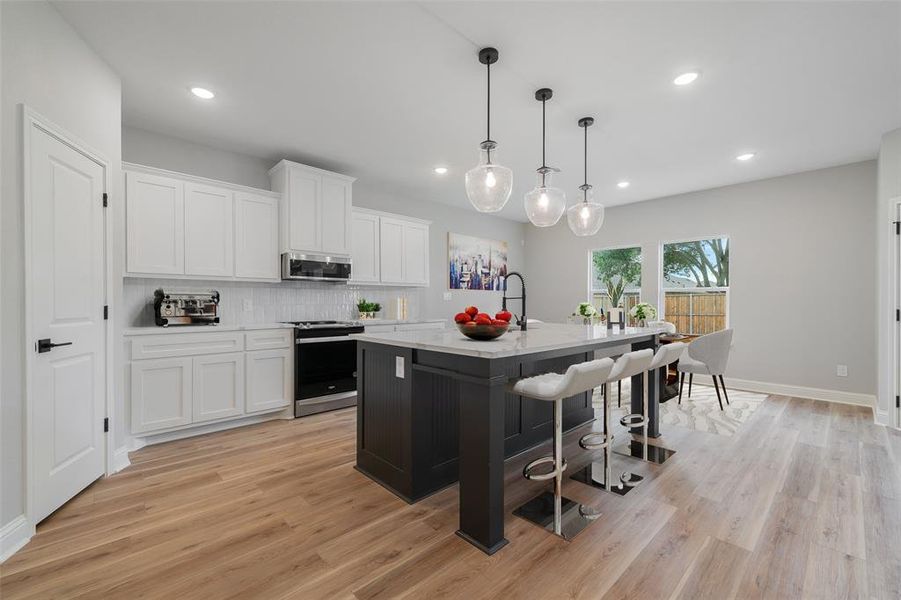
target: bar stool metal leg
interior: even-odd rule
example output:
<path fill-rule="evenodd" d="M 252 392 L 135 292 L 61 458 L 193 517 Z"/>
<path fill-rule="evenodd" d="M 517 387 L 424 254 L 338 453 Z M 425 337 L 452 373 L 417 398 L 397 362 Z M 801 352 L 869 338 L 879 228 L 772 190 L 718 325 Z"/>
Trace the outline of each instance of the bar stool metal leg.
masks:
<path fill-rule="evenodd" d="M 649 371 L 644 371 L 643 376 L 642 414 L 633 414 L 624 416 L 620 421 L 621 425 L 631 428 L 641 426 L 643 438 L 641 442 L 631 439 L 627 444 L 616 449 L 616 453 L 621 455 L 640 459 L 656 464 L 661 464 L 676 452 L 660 446 L 649 446 L 648 426 L 649 420 L 649 398 L 648 393 Z"/>
<path fill-rule="evenodd" d="M 563 419 L 562 415 L 563 399 L 554 400 L 554 432 L 552 457 L 543 457 L 533 460 L 524 467 L 523 474 L 527 479 L 536 480 L 554 479 L 553 493 L 545 492 L 516 509 L 513 514 L 542 527 L 565 539 L 570 540 L 601 516 L 600 512 L 564 497 L 562 493 L 563 475 L 567 466 L 563 454 Z M 531 470 L 541 464 L 550 462 L 553 466 L 552 472 L 541 474 L 532 474 Z"/>

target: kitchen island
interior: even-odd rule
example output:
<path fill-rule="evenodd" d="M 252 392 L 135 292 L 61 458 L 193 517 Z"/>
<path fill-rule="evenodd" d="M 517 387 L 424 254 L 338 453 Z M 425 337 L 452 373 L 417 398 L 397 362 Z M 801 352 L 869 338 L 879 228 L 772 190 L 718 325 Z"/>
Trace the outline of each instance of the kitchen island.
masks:
<path fill-rule="evenodd" d="M 409 502 L 415 502 L 459 480 L 459 535 L 490 555 L 504 546 L 504 459 L 552 439 L 552 404 L 509 394 L 508 384 L 516 379 L 551 372 L 564 372 L 569 365 L 595 359 L 596 351 L 657 349 L 659 328 L 632 328 L 608 330 L 604 327 L 542 323 L 524 333 L 516 329 L 493 341 L 477 341 L 466 338 L 455 328 L 443 330 L 356 334 L 358 376 L 357 469 Z M 564 400 L 564 430 L 570 430 L 594 419 L 590 394 L 586 393 Z M 650 377 L 649 382 L 649 435 L 658 436 L 658 377 Z M 632 379 L 631 412 L 641 412 L 643 384 L 641 376 Z"/>

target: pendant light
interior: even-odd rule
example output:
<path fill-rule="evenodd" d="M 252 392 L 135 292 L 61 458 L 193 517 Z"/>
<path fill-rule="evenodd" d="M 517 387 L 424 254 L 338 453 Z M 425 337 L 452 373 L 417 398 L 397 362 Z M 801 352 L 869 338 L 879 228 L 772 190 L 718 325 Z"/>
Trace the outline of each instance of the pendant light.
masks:
<path fill-rule="evenodd" d="M 491 213 L 500 211 L 509 199 L 512 189 L 512 170 L 496 163 L 496 153 L 497 143 L 490 138 L 490 66 L 498 61 L 498 51 L 493 48 L 485 48 L 480 50 L 478 56 L 480 63 L 485 64 L 487 72 L 487 133 L 486 138 L 480 145 L 480 160 L 478 165 L 465 174 L 465 185 L 467 196 L 474 207 L 480 212 Z"/>
<path fill-rule="evenodd" d="M 592 186 L 587 183 L 587 128 L 594 124 L 594 119 L 590 117 L 584 117 L 577 122 L 584 130 L 584 159 L 585 181 L 579 188 L 581 192 L 582 201 L 570 207 L 567 211 L 568 225 L 576 236 L 590 236 L 596 234 L 600 229 L 604 220 L 605 210 L 603 205 L 593 201 Z"/>
<path fill-rule="evenodd" d="M 548 88 L 543 88 L 536 91 L 535 98 L 542 103 L 542 165 L 537 169 L 538 179 L 536 187 L 524 195 L 524 204 L 527 215 L 532 224 L 538 227 L 550 227 L 557 223 L 566 209 L 565 193 L 561 189 L 551 186 L 551 180 L 552 174 L 560 170 L 546 166 L 545 154 L 546 146 L 546 101 L 552 98 L 553 94 L 552 90 Z"/>

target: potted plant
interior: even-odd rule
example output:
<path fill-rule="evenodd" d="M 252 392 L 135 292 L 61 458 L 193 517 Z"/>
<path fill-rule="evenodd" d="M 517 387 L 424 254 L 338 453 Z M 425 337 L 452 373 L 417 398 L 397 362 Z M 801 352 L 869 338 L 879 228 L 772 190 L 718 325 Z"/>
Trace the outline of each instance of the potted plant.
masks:
<path fill-rule="evenodd" d="M 656 308 L 648 303 L 642 302 L 632 307 L 630 311 L 630 316 L 638 321 L 638 327 L 645 327 L 648 320 L 653 320 L 656 318 L 657 314 Z"/>
<path fill-rule="evenodd" d="M 569 320 L 574 323 L 588 325 L 592 324 L 594 322 L 599 322 L 604 320 L 604 316 L 589 302 L 580 302 L 577 307 L 576 312 L 573 312 Z"/>
<path fill-rule="evenodd" d="M 374 319 L 376 315 L 382 308 L 380 304 L 376 302 L 369 302 L 362 298 L 358 301 L 357 306 L 359 313 L 359 317 L 361 320 L 370 319 Z"/>
<path fill-rule="evenodd" d="M 607 278 L 605 282 L 609 299 L 611 303 L 611 307 L 608 311 L 608 319 L 610 324 L 622 322 L 624 312 L 621 305 L 625 288 L 625 280 L 621 277 Z"/>

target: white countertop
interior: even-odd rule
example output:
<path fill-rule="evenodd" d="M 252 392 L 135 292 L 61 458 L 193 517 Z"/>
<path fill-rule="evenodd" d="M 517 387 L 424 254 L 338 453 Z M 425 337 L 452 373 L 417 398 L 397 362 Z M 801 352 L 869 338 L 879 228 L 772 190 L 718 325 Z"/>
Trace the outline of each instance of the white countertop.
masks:
<path fill-rule="evenodd" d="M 532 326 L 526 333 L 513 328 L 501 337 L 488 341 L 477 341 L 465 337 L 455 326 L 444 330 L 404 331 L 406 332 L 353 334 L 349 336 L 360 341 L 453 354 L 490 358 L 499 358 L 581 346 L 595 342 L 627 342 L 632 339 L 665 332 L 661 327 L 627 327 L 622 333 L 616 328 L 609 331 L 604 326 L 592 326 L 565 324 L 544 323 Z"/>
<path fill-rule="evenodd" d="M 358 321 L 365 326 L 368 325 L 387 325 L 408 324 L 431 323 L 443 323 L 447 321 L 447 319 L 388 319 L 377 318 L 373 319 L 363 319 Z"/>
<path fill-rule="evenodd" d="M 196 325 L 163 327 L 155 326 L 137 327 L 124 330 L 123 335 L 127 336 L 188 333 L 207 333 L 220 332 L 249 331 L 286 328 L 293 329 L 293 325 L 280 323 L 270 323 L 268 324 L 234 325 Z"/>

